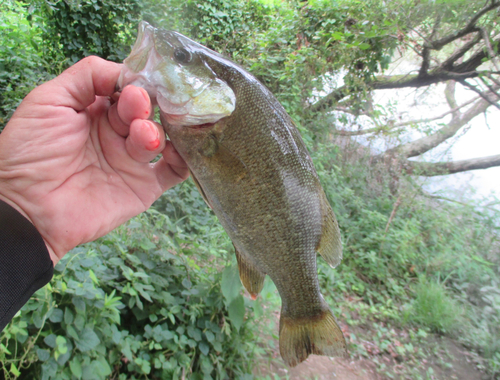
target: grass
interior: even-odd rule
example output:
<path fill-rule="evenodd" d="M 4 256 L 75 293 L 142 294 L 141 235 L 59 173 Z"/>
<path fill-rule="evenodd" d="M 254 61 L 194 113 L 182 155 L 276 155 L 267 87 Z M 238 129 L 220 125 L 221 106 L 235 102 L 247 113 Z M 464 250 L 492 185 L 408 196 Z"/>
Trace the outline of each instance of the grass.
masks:
<path fill-rule="evenodd" d="M 443 284 L 422 278 L 419 282 L 416 288 L 416 295 L 411 307 L 407 312 L 406 319 L 411 322 L 417 323 L 418 325 L 427 327 L 431 330 L 438 333 L 445 333 L 452 334 L 458 330 L 463 312 L 457 302 L 447 294 Z"/>

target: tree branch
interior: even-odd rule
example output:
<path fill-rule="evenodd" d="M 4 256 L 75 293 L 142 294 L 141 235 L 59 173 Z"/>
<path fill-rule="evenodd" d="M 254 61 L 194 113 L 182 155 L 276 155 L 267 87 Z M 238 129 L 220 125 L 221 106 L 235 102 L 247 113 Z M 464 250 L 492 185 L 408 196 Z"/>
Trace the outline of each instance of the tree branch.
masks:
<path fill-rule="evenodd" d="M 450 114 L 456 112 L 462 108 L 478 100 L 480 97 L 476 97 L 444 113 L 434 117 L 430 118 L 415 120 L 408 121 L 399 123 L 394 123 L 389 121 L 386 126 L 379 126 L 372 128 L 362 130 L 354 131 L 350 131 L 344 130 L 334 129 L 335 132 L 342 136 L 352 136 L 363 135 L 378 132 L 389 131 L 397 128 L 415 124 L 425 123 L 441 119 Z M 348 110 L 336 109 L 343 112 L 348 112 Z"/>
<path fill-rule="evenodd" d="M 483 59 L 488 58 L 488 53 L 485 49 L 481 49 L 469 58 L 469 59 L 462 63 L 453 67 L 453 71 L 459 73 L 467 72 L 476 70 L 483 62 Z M 499 37 L 493 41 L 498 44 L 500 41 Z M 498 46 L 497 49 L 498 51 Z"/>
<path fill-rule="evenodd" d="M 428 75 L 423 78 L 417 74 L 395 75 L 390 76 L 384 75 L 377 76 L 373 81 L 365 83 L 367 87 L 372 90 L 393 89 L 411 87 L 419 88 L 433 84 L 451 80 L 459 81 L 476 77 L 482 73 L 475 71 L 459 73 L 454 72 L 433 70 Z M 344 98 L 353 90 L 344 85 L 333 91 L 309 107 L 314 112 L 323 111 L 333 106 L 333 104 Z"/>
<path fill-rule="evenodd" d="M 440 69 L 448 71 L 451 71 L 454 63 L 459 59 L 464 56 L 467 52 L 479 42 L 481 38 L 480 34 L 477 34 L 474 38 L 464 45 L 455 50 L 450 57 L 443 62 L 440 66 Z"/>
<path fill-rule="evenodd" d="M 439 50 L 443 47 L 449 43 L 470 33 L 475 32 L 480 30 L 475 25 L 479 18 L 488 12 L 500 6 L 500 2 L 493 1 L 490 5 L 486 6 L 475 15 L 464 28 L 458 31 L 440 39 L 430 43 L 430 48 L 435 50 Z"/>
<path fill-rule="evenodd" d="M 497 71 L 500 71 L 500 69 L 494 58 L 495 58 L 496 55 L 492 48 L 491 43 L 489 36 L 490 35 L 486 32 L 485 28 L 481 27 L 480 29 L 481 33 L 486 45 L 490 60 L 491 60 Z"/>
<path fill-rule="evenodd" d="M 466 102 L 446 112 L 435 117 L 423 119 L 408 121 L 395 124 L 394 127 L 400 127 L 415 124 L 425 123 L 441 119 L 450 114 L 456 112 L 462 108 L 478 100 L 480 98 L 478 97 L 474 98 L 473 98 Z"/>
<path fill-rule="evenodd" d="M 499 109 L 500 111 L 500 106 L 495 102 L 489 99 L 489 97 L 479 90 L 474 86 L 468 83 L 464 80 L 461 80 L 460 83 L 466 87 L 479 94 L 480 98 L 481 97 L 491 105 L 492 105 Z M 498 98 L 499 96 L 496 92 L 493 92 Z"/>
<path fill-rule="evenodd" d="M 417 74 L 397 75 L 388 76 L 384 75 L 377 76 L 371 81 L 365 82 L 366 88 L 370 90 L 403 88 L 408 87 L 421 87 L 449 80 L 463 81 L 480 75 L 477 69 L 483 62 L 484 57 L 492 59 L 498 53 L 500 38 L 490 41 L 488 34 L 475 24 L 486 13 L 500 6 L 500 1 L 496 0 L 490 2 L 486 5 L 472 17 L 465 27 L 440 39 L 431 41 L 437 30 L 437 21 L 429 39 L 422 36 L 424 40 L 422 52 L 416 52 L 422 56 L 422 64 Z M 431 50 L 438 50 L 457 39 L 474 32 L 478 32 L 473 39 L 457 49 L 452 55 L 434 69 L 430 70 Z M 310 107 L 311 111 L 315 112 L 329 109 L 334 104 L 353 92 L 359 92 L 358 88 L 350 88 L 344 85 L 324 97 Z M 480 49 L 465 61 L 455 65 L 457 61 L 478 44 L 482 37 L 485 41 L 487 49 Z M 494 49 L 492 45 L 496 45 L 496 52 Z"/>
<path fill-rule="evenodd" d="M 379 156 L 395 155 L 399 155 L 405 158 L 418 156 L 434 148 L 453 136 L 472 119 L 481 113 L 485 112 L 490 105 L 490 100 L 479 99 L 469 110 L 463 113 L 461 117 L 452 119 L 449 124 L 441 128 L 432 134 L 402 145 L 389 149 Z"/>
<path fill-rule="evenodd" d="M 491 156 L 457 161 L 432 163 L 411 161 L 408 160 L 404 162 L 404 170 L 409 174 L 424 176 L 433 176 L 444 175 L 473 170 L 484 169 L 492 167 L 500 166 L 500 155 Z"/>

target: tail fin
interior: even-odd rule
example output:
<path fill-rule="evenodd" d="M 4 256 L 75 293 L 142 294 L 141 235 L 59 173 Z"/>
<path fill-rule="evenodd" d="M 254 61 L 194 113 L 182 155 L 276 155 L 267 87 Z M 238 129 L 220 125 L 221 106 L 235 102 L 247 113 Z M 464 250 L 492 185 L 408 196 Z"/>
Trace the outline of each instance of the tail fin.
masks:
<path fill-rule="evenodd" d="M 279 342 L 281 355 L 286 364 L 293 367 L 306 359 L 311 354 L 333 356 L 348 357 L 348 353 L 344 336 L 333 315 L 328 308 L 321 315 L 309 318 L 292 319 L 292 318 L 282 315 L 280 319 L 280 337 Z"/>

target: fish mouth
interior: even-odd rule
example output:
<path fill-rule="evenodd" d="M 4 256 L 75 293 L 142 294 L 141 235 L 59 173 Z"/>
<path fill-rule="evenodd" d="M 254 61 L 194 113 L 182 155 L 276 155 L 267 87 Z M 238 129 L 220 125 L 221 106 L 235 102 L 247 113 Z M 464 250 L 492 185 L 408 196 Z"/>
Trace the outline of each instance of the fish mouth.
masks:
<path fill-rule="evenodd" d="M 189 126 L 188 128 L 196 130 L 204 130 L 213 128 L 216 124 L 217 123 L 204 123 L 204 124 Z"/>
<path fill-rule="evenodd" d="M 179 114 L 173 114 L 163 111 L 160 106 L 160 110 L 167 122 L 171 125 L 175 126 L 191 128 L 196 129 L 205 129 L 210 127 L 214 125 L 221 119 L 226 115 L 215 114 L 201 115 L 194 115 L 189 113 Z"/>

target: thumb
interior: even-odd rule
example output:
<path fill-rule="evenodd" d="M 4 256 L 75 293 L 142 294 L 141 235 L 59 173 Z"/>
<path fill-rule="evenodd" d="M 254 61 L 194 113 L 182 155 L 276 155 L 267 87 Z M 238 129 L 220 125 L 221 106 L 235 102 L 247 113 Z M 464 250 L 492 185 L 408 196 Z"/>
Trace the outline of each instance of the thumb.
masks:
<path fill-rule="evenodd" d="M 69 107 L 78 112 L 83 110 L 94 102 L 97 96 L 110 96 L 115 92 L 115 88 L 121 69 L 122 65 L 99 58 L 95 56 L 91 56 L 81 60 L 66 70 L 60 75 L 52 80 L 47 82 L 33 90 L 26 98 L 26 102 L 30 103 L 31 99 L 36 99 L 37 105 L 48 105 Z"/>

